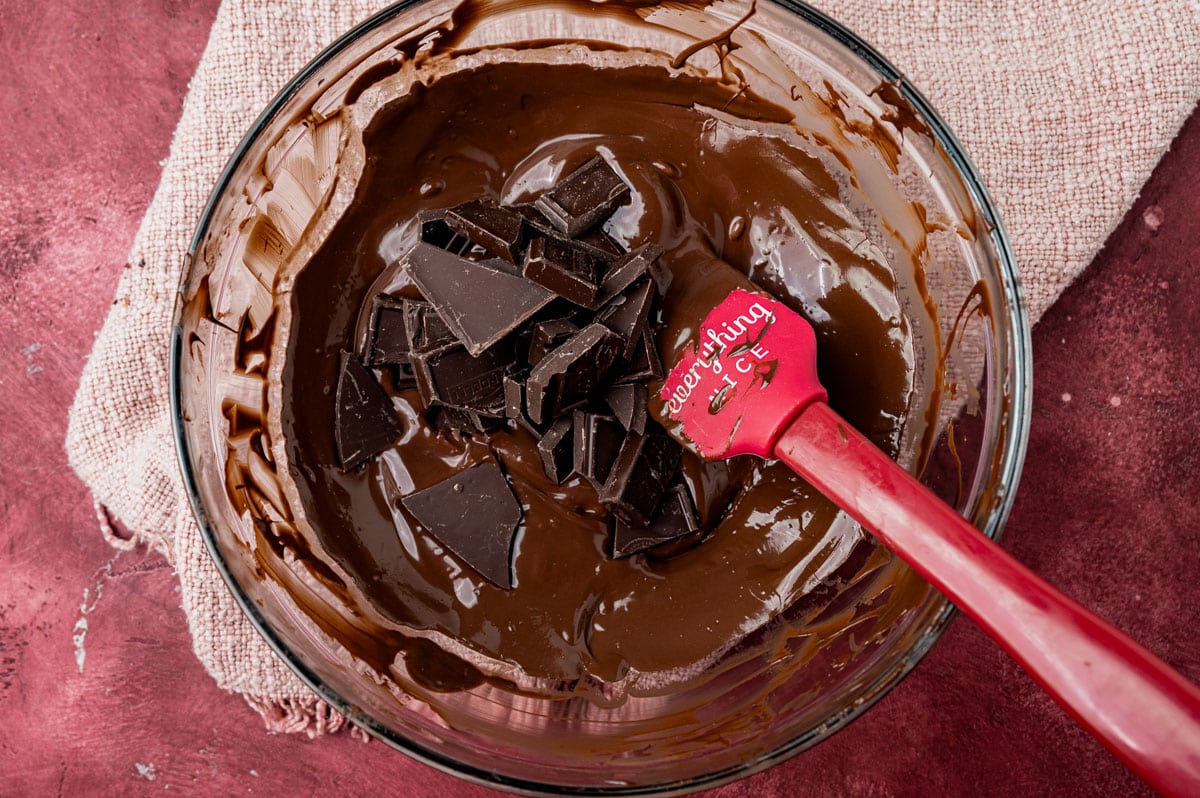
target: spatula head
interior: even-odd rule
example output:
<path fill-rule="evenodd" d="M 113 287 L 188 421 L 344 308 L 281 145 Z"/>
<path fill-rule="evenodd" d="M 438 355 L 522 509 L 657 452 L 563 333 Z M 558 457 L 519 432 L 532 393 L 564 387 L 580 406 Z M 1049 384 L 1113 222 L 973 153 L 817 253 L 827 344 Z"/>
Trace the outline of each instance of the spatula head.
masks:
<path fill-rule="evenodd" d="M 671 370 L 660 393 L 667 416 L 681 424 L 685 435 L 705 457 L 719 459 L 747 453 L 770 459 L 774 444 L 792 419 L 809 403 L 828 399 L 816 373 L 816 336 L 810 324 L 795 312 L 764 294 L 736 289 L 708 314 L 682 358 Z"/>

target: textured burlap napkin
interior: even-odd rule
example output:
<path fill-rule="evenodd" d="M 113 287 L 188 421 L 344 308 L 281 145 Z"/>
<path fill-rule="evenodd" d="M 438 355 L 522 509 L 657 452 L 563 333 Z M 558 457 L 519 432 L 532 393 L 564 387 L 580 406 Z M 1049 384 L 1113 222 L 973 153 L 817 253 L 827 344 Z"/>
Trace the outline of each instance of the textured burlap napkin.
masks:
<path fill-rule="evenodd" d="M 1011 233 L 1032 318 L 1036 319 L 1091 259 L 1126 210 L 1200 95 L 1200 4 L 1195 0 L 830 0 L 817 4 L 884 52 L 940 110 L 977 163 Z M 66 446 L 72 465 L 94 492 L 103 531 L 115 546 L 151 545 L 174 563 L 196 654 L 223 688 L 242 694 L 275 731 L 327 732 L 344 724 L 275 657 L 237 608 L 206 553 L 180 483 L 170 429 L 167 386 L 168 335 L 183 256 L 202 206 L 230 153 L 259 111 L 289 78 L 336 36 L 387 4 L 376 0 L 316 4 L 301 0 L 225 0 L 219 9 L 208 44 L 190 88 L 159 187 L 138 233 L 111 312 L 100 332 L 72 408 Z M 117 537 L 104 519 L 110 513 L 132 531 L 132 539 Z"/>

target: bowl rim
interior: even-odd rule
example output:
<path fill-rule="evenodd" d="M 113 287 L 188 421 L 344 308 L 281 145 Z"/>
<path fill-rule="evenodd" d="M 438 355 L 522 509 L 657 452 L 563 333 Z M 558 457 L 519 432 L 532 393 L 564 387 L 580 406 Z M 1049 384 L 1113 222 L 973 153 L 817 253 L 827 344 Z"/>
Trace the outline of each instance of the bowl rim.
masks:
<path fill-rule="evenodd" d="M 437 770 L 481 785 L 529 795 L 671 796 L 711 788 L 766 770 L 813 745 L 853 721 L 902 681 L 938 640 L 957 611 L 947 599 L 919 641 L 898 662 L 867 685 L 859 699 L 818 726 L 761 755 L 734 766 L 673 782 L 648 785 L 577 786 L 514 778 L 462 763 L 418 744 L 378 724 L 324 683 L 279 637 L 239 585 L 221 551 L 200 496 L 184 426 L 182 395 L 183 333 L 181 313 L 195 255 L 209 231 L 217 205 L 251 146 L 296 92 L 322 66 L 358 39 L 425 0 L 402 0 L 352 27 L 307 63 L 266 106 L 233 151 L 203 209 L 186 254 L 174 313 L 169 358 L 169 393 L 172 428 L 183 484 L 205 545 L 217 569 L 242 611 L 274 652 L 323 701 L 361 729 L 404 754 Z M 1032 399 L 1032 355 L 1031 332 L 1017 265 L 1005 227 L 975 165 L 954 133 L 919 91 L 891 62 L 852 30 L 801 0 L 766 0 L 800 18 L 843 47 L 897 89 L 898 93 L 919 113 L 950 160 L 987 226 L 1000 268 L 997 275 L 1004 299 L 1004 321 L 1011 332 L 1011 373 L 1010 416 L 1002 437 L 1004 455 L 994 480 L 1007 488 L 989 515 L 982 532 L 996 541 L 1012 510 L 1027 447 Z"/>

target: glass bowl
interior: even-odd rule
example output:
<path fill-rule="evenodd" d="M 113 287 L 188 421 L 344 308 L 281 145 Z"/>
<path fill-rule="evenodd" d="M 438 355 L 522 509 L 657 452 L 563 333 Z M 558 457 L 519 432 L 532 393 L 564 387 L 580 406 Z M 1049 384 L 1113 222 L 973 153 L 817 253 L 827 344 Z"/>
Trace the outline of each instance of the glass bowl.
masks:
<path fill-rule="evenodd" d="M 373 671 L 338 641 L 373 642 L 339 595 L 302 566 L 304 539 L 287 533 L 296 523 L 268 418 L 282 400 L 280 369 L 269 362 L 280 285 L 311 251 L 304 233 L 347 187 L 334 167 L 342 152 L 337 107 L 397 70 L 397 51 L 415 58 L 440 42 L 472 53 L 530 39 L 587 42 L 556 56 L 575 60 L 628 47 L 666 55 L 712 38 L 718 46 L 698 48 L 699 69 L 723 70 L 732 64 L 756 92 L 787 86 L 779 103 L 837 96 L 845 116 L 892 143 L 897 170 L 889 188 L 939 222 L 930 228 L 919 280 L 937 318 L 921 351 L 941 380 L 928 416 L 928 454 L 904 463 L 989 536 L 997 537 L 1011 508 L 1027 439 L 1030 396 L 1029 332 L 1011 251 L 998 216 L 973 166 L 951 132 L 915 89 L 877 52 L 841 25 L 801 2 L 766 2 L 729 37 L 723 36 L 747 10 L 743 5 L 491 1 L 475 5 L 427 0 L 397 4 L 345 34 L 299 73 L 254 122 L 213 191 L 191 245 L 173 334 L 172 389 L 176 434 L 184 478 L 206 545 L 239 604 L 273 649 L 320 697 L 364 730 L 421 761 L 476 782 L 532 793 L 637 795 L 685 793 L 746 776 L 812 746 L 862 713 L 908 673 L 938 638 L 952 615 L 952 605 L 900 562 L 872 544 L 829 596 L 783 608 L 768 630 L 753 633 L 679 693 L 630 697 L 616 706 L 600 706 L 583 698 L 501 690 L 487 684 L 452 691 Z M 303 192 L 281 193 L 290 175 L 309 175 Z"/>

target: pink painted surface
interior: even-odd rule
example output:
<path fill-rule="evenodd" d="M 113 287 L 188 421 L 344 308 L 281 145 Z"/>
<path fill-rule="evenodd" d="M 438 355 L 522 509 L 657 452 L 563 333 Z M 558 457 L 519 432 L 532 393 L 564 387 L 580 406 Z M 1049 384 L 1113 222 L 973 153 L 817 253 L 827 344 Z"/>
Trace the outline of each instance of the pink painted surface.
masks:
<path fill-rule="evenodd" d="M 188 81 L 207 36 L 216 0 L 0 2 L 0 343 L 0 795 L 133 795 L 180 791 L 206 795 L 392 794 L 429 796 L 493 794 L 421 766 L 378 743 L 363 744 L 345 735 L 313 740 L 268 734 L 240 699 L 217 690 L 192 655 L 173 578 L 160 556 L 139 552 L 117 555 L 100 540 L 88 493 L 68 469 L 62 449 L 65 417 L 86 353 L 108 307 L 133 234 L 157 182 Z M 1195 449 L 1200 420 L 1200 302 L 1200 116 L 1195 115 L 1104 253 L 1035 330 L 1036 399 L 1028 462 L 1004 545 L 1028 566 L 1107 618 L 1193 680 L 1200 681 L 1200 578 L 1200 460 Z M 748 781 L 712 792 L 718 796 L 1147 794 L 1143 787 L 1084 733 L 971 623 L 959 618 L 915 672 L 864 717 L 816 749 Z"/>

